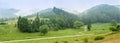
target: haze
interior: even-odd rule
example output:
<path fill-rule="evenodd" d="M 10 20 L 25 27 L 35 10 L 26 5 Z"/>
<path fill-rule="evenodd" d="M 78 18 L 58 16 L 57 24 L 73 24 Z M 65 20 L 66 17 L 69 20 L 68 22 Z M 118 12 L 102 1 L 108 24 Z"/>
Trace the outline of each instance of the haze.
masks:
<path fill-rule="evenodd" d="M 0 0 L 0 8 L 3 8 L 1 9 L 6 8 L 12 8 L 21 10 L 25 11 L 30 10 L 37 9 L 41 10 L 54 7 L 55 6 L 59 8 L 69 9 L 74 10 L 80 12 L 86 11 L 85 10 L 90 8 L 96 5 L 101 4 L 105 4 L 116 5 L 120 5 L 120 0 Z"/>

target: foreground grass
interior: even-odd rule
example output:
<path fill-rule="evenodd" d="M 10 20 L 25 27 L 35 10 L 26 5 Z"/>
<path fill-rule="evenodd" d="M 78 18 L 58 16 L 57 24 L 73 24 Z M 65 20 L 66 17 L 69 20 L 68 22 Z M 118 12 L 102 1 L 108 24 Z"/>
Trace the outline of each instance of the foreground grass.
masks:
<path fill-rule="evenodd" d="M 120 43 L 120 32 L 117 33 L 105 35 L 105 39 L 104 40 L 94 41 L 94 43 Z"/>
<path fill-rule="evenodd" d="M 86 37 L 88 39 L 88 43 L 120 43 L 119 39 L 120 41 L 120 31 L 119 33 L 111 34 L 112 33 L 106 34 L 102 34 L 103 37 L 104 35 L 105 39 L 101 40 L 94 40 L 94 38 L 98 35 L 94 35 L 84 36 L 75 37 L 67 38 L 60 38 L 52 39 L 38 40 L 24 41 L 16 42 L 18 41 L 14 42 L 5 42 L 8 43 L 57 43 L 55 42 L 61 43 L 65 43 L 63 42 L 67 41 L 67 43 L 85 43 L 84 40 Z M 100 35 L 101 37 L 101 34 Z"/>
<path fill-rule="evenodd" d="M 99 34 L 108 33 L 109 32 L 108 28 L 110 24 L 106 23 L 97 23 L 92 25 L 92 30 L 88 32 L 83 31 L 83 28 L 79 29 L 68 29 L 56 31 L 50 31 L 44 36 L 40 36 L 42 35 L 38 32 L 39 33 L 23 33 L 19 32 L 17 28 L 13 25 L 9 24 L 10 25 L 0 25 L 0 41 L 5 41 L 16 40 L 29 39 L 39 38 L 50 37 L 63 36 L 74 35 L 87 34 L 95 34 L 95 35 Z M 86 37 L 84 36 L 82 37 L 81 35 L 81 37 L 71 38 L 57 39 L 51 39 L 50 41 L 53 41 L 51 43 L 54 41 L 62 40 L 60 41 L 64 40 L 62 41 L 67 40 L 69 39 L 70 40 L 79 38 L 80 39 Z M 44 40 L 43 40 L 39 42 L 43 43 L 48 42 L 49 42 L 49 39 L 48 41 Z M 30 43 L 31 43 L 34 42 L 32 43 L 38 42 L 40 41 L 33 41 L 31 42 Z M 30 42 L 28 40 L 28 43 Z M 72 42 L 74 42 L 73 40 Z M 88 37 L 89 37 L 89 36 L 88 35 Z M 20 43 L 21 43 L 21 42 L 20 41 Z M 24 42 L 23 41 L 23 43 L 24 43 Z"/>

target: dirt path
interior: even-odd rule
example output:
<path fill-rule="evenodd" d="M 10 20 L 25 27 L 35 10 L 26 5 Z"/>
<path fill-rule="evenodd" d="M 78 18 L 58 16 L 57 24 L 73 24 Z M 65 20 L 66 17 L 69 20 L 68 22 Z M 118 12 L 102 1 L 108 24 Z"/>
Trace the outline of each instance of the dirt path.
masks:
<path fill-rule="evenodd" d="M 84 34 L 80 35 L 77 35 L 65 36 L 53 37 L 41 38 L 30 39 L 18 40 L 5 41 L 1 42 L 0 43 L 12 42 L 16 42 L 25 41 L 37 40 L 41 40 L 50 39 L 60 38 L 64 38 L 75 37 L 88 35 L 93 35 L 91 34 Z"/>

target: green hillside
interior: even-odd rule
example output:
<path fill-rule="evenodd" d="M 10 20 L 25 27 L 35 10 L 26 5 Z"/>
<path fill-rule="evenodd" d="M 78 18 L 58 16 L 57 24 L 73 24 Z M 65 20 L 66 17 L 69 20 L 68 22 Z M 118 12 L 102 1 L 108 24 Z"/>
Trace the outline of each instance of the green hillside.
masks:
<path fill-rule="evenodd" d="M 119 8 L 112 5 L 102 4 L 100 5 L 98 5 L 91 8 L 80 14 L 83 14 L 79 16 L 66 11 L 62 9 L 56 7 L 50 8 L 40 11 L 37 12 L 32 14 L 33 15 L 23 16 L 19 16 L 19 17 L 14 19 L 10 19 L 7 21 L 0 22 L 0 43 L 31 43 L 109 43 L 109 40 L 115 41 L 113 40 L 119 40 L 120 36 L 119 38 L 120 28 L 120 12 Z M 108 42 L 106 42 L 107 40 Z M 117 38 L 119 39 L 116 39 Z"/>
<path fill-rule="evenodd" d="M 120 12 L 119 8 L 116 7 L 112 5 L 102 4 L 100 5 L 98 5 L 89 9 L 83 13 L 82 19 L 85 23 L 87 19 L 91 19 L 91 20 L 93 23 L 98 22 L 103 22 L 101 23 L 110 22 L 113 20 L 114 20 L 118 22 L 120 22 Z"/>

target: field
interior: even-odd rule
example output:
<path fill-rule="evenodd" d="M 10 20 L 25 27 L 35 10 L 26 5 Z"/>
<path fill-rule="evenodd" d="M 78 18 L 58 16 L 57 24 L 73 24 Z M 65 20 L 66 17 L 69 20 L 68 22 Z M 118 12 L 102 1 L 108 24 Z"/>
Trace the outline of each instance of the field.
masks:
<path fill-rule="evenodd" d="M 8 41 L 16 40 L 31 39 L 41 38 L 52 37 L 58 37 L 63 36 L 78 35 L 83 35 L 83 36 L 72 37 L 62 38 L 58 38 L 48 39 L 38 40 L 34 40 L 26 41 L 28 40 L 24 41 L 19 41 L 21 42 L 17 41 L 19 42 L 15 41 L 17 42 L 11 42 L 12 43 L 49 43 L 47 42 L 51 43 L 55 43 L 56 41 L 60 43 L 65 42 L 63 41 L 68 41 L 70 43 L 78 43 L 83 42 L 84 37 L 85 38 L 92 39 L 94 38 L 94 36 L 102 34 L 109 33 L 110 32 L 108 28 L 109 28 L 110 24 L 108 23 L 94 23 L 96 24 L 92 24 L 92 30 L 87 32 L 83 30 L 85 29 L 82 29 L 85 27 L 83 27 L 80 29 L 70 29 L 55 31 L 49 31 L 45 36 L 41 36 L 39 32 L 37 33 L 23 33 L 19 32 L 17 28 L 16 29 L 15 25 L 10 24 L 6 25 L 0 25 L 0 40 L 1 42 Z M 84 35 L 85 34 L 92 34 L 90 35 Z M 90 41 L 91 43 L 94 41 Z M 7 42 L 7 43 L 11 43 L 9 42 Z"/>
<path fill-rule="evenodd" d="M 96 36 L 83 36 L 77 37 L 67 38 L 63 38 L 53 39 L 39 40 L 34 40 L 28 41 L 24 41 L 16 42 L 18 41 L 14 42 L 5 42 L 8 43 L 49 43 L 47 42 L 52 43 L 56 43 L 56 42 L 60 43 L 64 43 L 66 41 L 69 43 L 84 43 L 84 38 L 87 38 L 89 43 L 120 43 L 119 38 L 120 40 L 120 33 L 115 33 L 117 34 L 113 34 L 109 36 L 104 35 L 106 36 L 104 36 L 105 38 L 106 39 L 95 41 L 94 38 Z"/>

